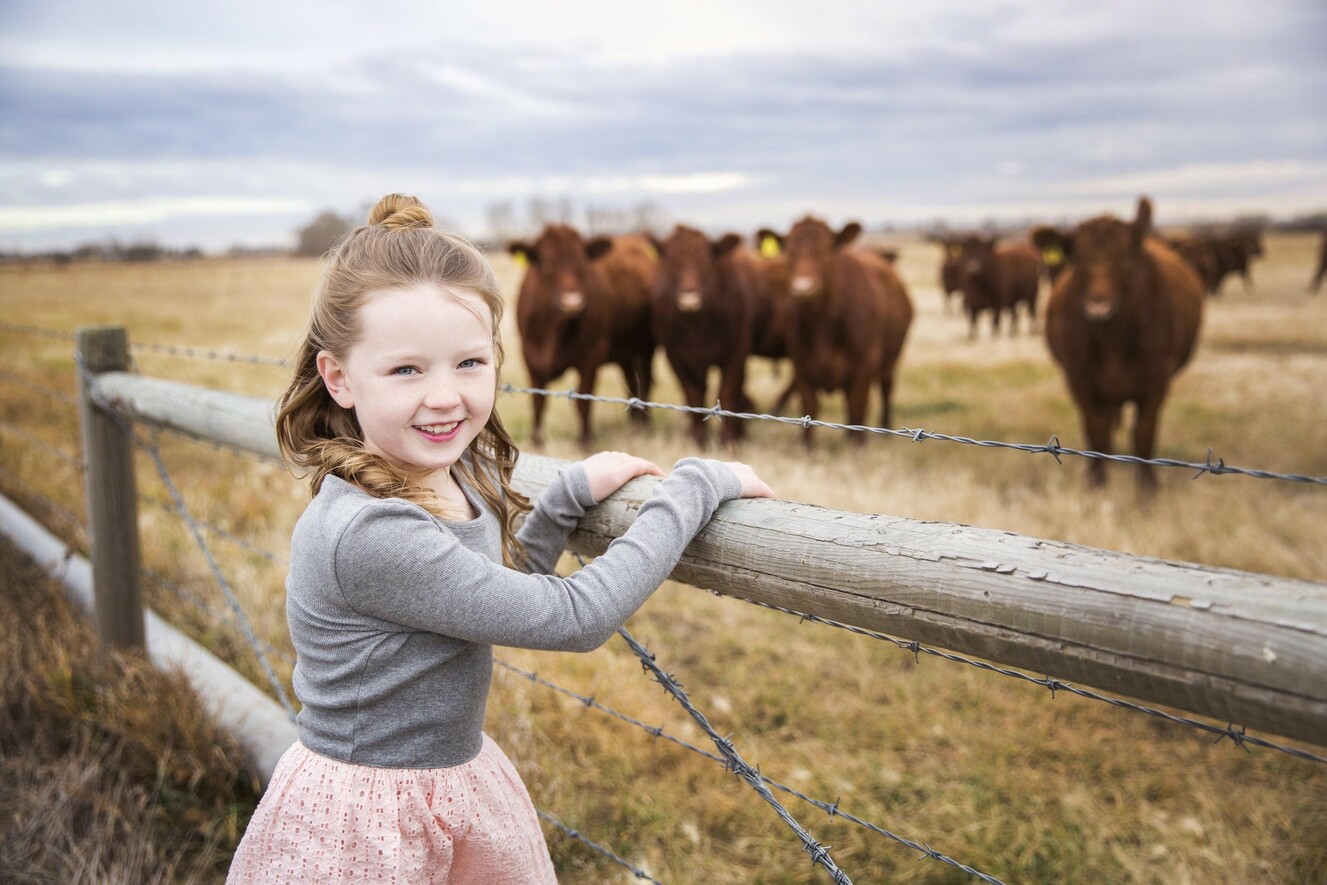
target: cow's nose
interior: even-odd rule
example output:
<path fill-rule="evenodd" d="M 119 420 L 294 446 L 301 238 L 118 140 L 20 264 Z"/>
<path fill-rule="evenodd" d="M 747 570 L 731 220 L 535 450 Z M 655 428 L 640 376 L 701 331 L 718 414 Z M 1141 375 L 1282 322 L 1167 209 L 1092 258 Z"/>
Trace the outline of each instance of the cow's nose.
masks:
<path fill-rule="evenodd" d="M 582 293 L 578 291 L 564 292 L 560 297 L 559 302 L 561 308 L 564 313 L 574 314 L 580 312 L 584 305 L 584 298 Z"/>
<path fill-rule="evenodd" d="M 815 279 L 807 275 L 799 275 L 792 278 L 791 283 L 791 290 L 794 295 L 804 296 L 813 294 L 817 288 Z"/>

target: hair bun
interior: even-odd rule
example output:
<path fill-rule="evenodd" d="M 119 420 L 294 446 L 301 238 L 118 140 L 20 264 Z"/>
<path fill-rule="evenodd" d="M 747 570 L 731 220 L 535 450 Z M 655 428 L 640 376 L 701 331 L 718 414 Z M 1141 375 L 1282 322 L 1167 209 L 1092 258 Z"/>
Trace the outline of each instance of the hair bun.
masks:
<path fill-rule="evenodd" d="M 370 212 L 368 221 L 370 225 L 380 225 L 389 230 L 406 230 L 420 228 L 430 228 L 434 226 L 433 216 L 426 206 L 415 197 L 401 194 L 390 194 L 380 199 Z"/>

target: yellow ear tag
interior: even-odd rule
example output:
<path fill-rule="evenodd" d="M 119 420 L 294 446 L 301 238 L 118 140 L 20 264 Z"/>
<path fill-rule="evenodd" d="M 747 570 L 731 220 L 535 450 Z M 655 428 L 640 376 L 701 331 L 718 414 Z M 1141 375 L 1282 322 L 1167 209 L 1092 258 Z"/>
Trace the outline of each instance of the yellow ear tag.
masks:
<path fill-rule="evenodd" d="M 524 269 L 528 268 L 529 262 L 527 255 L 524 251 L 519 251 L 512 254 L 512 256 L 514 261 L 519 268 Z"/>
<path fill-rule="evenodd" d="M 1054 266 L 1061 264 L 1064 260 L 1064 255 L 1062 251 L 1059 247 L 1049 247 L 1043 251 L 1043 259 L 1047 265 Z"/>
<path fill-rule="evenodd" d="M 660 258 L 659 253 L 652 243 L 647 244 L 649 251 L 650 256 L 657 261 Z"/>
<path fill-rule="evenodd" d="M 771 258 L 779 256 L 781 252 L 781 248 L 778 241 L 775 237 L 769 236 L 762 238 L 759 247 L 759 252 L 762 257 Z"/>

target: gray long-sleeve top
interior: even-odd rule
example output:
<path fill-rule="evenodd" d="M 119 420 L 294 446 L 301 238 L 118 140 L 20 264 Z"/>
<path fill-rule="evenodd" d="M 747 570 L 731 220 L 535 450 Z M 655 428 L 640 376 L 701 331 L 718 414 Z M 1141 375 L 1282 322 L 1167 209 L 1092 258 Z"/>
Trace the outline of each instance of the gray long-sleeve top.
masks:
<path fill-rule="evenodd" d="M 498 518 L 470 488 L 463 489 L 480 516 L 470 521 L 445 521 L 404 500 L 376 498 L 330 475 L 294 528 L 287 588 L 287 617 L 297 659 L 292 682 L 303 707 L 298 716 L 299 739 L 308 748 L 327 757 L 357 764 L 397 768 L 451 767 L 478 755 L 492 668 L 492 645 L 587 652 L 605 642 L 667 577 L 691 540 L 724 501 L 740 497 L 740 483 L 732 471 L 717 461 L 688 458 L 680 461 L 640 509 L 633 525 L 598 558 L 569 577 L 550 575 L 572 530 L 593 501 L 584 469 L 578 464 L 563 470 L 540 497 L 517 534 L 527 550 L 530 575 L 502 566 Z"/>

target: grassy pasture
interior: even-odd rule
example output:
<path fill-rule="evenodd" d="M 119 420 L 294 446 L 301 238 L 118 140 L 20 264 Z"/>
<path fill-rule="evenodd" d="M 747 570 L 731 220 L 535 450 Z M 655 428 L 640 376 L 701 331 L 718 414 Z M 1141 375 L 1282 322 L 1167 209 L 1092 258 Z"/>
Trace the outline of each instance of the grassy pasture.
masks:
<path fill-rule="evenodd" d="M 1191 730 L 934 659 L 918 662 L 893 647 L 670 583 L 628 625 L 744 755 L 774 779 L 1008 881 L 1295 882 L 1327 879 L 1327 770 L 1269 751 L 1244 752 Z M 814 453 L 802 450 L 799 430 L 762 421 L 734 456 L 753 463 L 782 497 L 844 509 L 977 525 L 1148 555 L 1318 580 L 1327 578 L 1327 491 L 1319 487 L 1163 469 L 1155 499 L 1139 499 L 1127 468 L 1115 467 L 1104 492 L 1086 489 L 1080 460 L 870 436 L 860 448 L 838 431 L 819 431 Z M 824 882 L 773 810 L 720 767 L 499 668 L 487 727 L 522 769 L 537 805 L 668 882 Z M 1248 292 L 1234 279 L 1208 304 L 1197 356 L 1176 382 L 1161 422 L 1159 456 L 1203 462 L 1209 447 L 1228 464 L 1327 475 L 1327 297 L 1307 295 L 1316 238 L 1271 235 Z M 0 317 L 62 331 L 87 323 L 123 323 L 134 341 L 287 358 L 300 334 L 318 267 L 312 260 L 206 260 L 189 264 L 0 267 Z M 917 315 L 903 355 L 895 395 L 896 424 L 979 438 L 1082 446 L 1077 418 L 1038 333 L 967 340 L 967 322 L 942 310 L 934 245 L 895 238 Z M 6 380 L 0 380 L 0 488 L 73 541 L 85 543 L 41 498 L 80 514 L 79 476 L 59 455 L 78 451 L 74 410 L 11 378 L 69 393 L 74 387 L 68 342 L 3 332 Z M 196 515 L 266 550 L 282 553 L 307 492 L 277 467 L 163 435 L 162 453 Z M 149 582 L 151 604 L 262 684 L 262 672 L 235 628 L 215 615 L 224 605 L 192 541 L 173 516 L 150 504 L 142 508 L 145 565 L 206 602 L 208 609 Z M 590 656 L 500 650 L 498 657 L 704 748 L 704 738 L 616 639 Z M 958 882 L 968 876 L 780 793 L 780 799 L 855 881 Z M 214 547 L 261 638 L 286 652 L 281 565 L 220 537 Z M 280 367 L 138 352 L 143 373 L 257 395 L 274 396 L 285 383 Z M 642 435 L 615 406 L 595 406 L 597 442 L 668 463 L 694 451 L 683 416 L 660 412 Z M 554 834 L 549 839 L 564 882 L 597 882 L 631 878 L 583 847 Z M 548 406 L 549 455 L 576 458 L 574 406 L 558 399 Z M 755 361 L 751 393 L 762 406 L 771 403 L 788 376 Z M 528 437 L 529 403 L 506 396 L 498 403 L 518 442 Z M 512 313 L 508 313 L 506 381 L 525 384 Z M 680 402 L 680 392 L 660 357 L 653 398 Z M 149 461 L 141 460 L 137 477 L 148 498 L 167 500 Z M 506 291 L 514 294 L 521 271 L 504 256 L 493 257 Z M 600 393 L 626 395 L 616 368 L 601 376 Z M 841 420 L 841 403 L 831 398 L 820 417 Z M 272 658 L 280 677 L 289 680 L 289 661 Z"/>

